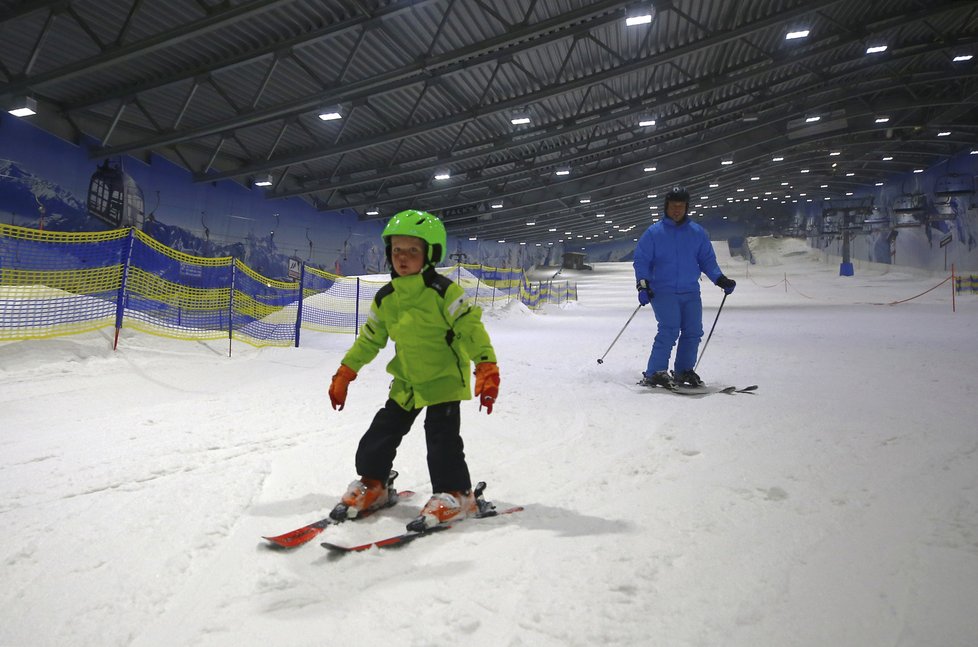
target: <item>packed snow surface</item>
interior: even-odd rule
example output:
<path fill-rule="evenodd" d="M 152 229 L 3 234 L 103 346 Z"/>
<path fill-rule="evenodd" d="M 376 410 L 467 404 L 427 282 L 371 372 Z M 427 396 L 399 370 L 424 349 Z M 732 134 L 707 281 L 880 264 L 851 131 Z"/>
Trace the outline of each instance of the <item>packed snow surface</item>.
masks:
<path fill-rule="evenodd" d="M 756 394 L 685 397 L 637 386 L 656 326 L 650 308 L 642 308 L 609 350 L 637 306 L 631 265 L 614 263 L 556 277 L 579 282 L 580 301 L 534 313 L 515 303 L 487 311 L 484 318 L 497 351 L 502 378 L 500 397 L 491 417 L 463 402 L 463 431 L 470 468 L 499 506 L 524 505 L 526 511 L 503 518 L 472 520 L 397 550 L 331 555 L 315 542 L 290 552 L 270 550 L 262 539 L 320 519 L 355 477 L 353 457 L 360 436 L 385 398 L 390 347 L 352 383 L 345 411 L 330 409 L 327 385 L 353 336 L 305 332 L 301 348 L 257 348 L 172 340 L 125 330 L 114 353 L 109 331 L 0 346 L 0 646 L 342 645 L 473 646 L 974 646 L 978 641 L 978 426 L 975 422 L 978 296 L 958 295 L 955 313 L 945 279 L 860 268 L 851 278 L 802 251 L 768 241 L 755 247 L 756 265 L 732 258 L 717 244 L 722 267 L 739 285 L 724 304 L 698 371 L 712 385 L 760 385 Z M 396 463 L 400 488 L 416 490 L 416 498 L 364 521 L 325 530 L 336 543 L 359 543 L 399 532 L 430 493 L 420 419 L 402 444 Z M 703 281 L 706 332 L 717 317 L 723 293 Z"/>

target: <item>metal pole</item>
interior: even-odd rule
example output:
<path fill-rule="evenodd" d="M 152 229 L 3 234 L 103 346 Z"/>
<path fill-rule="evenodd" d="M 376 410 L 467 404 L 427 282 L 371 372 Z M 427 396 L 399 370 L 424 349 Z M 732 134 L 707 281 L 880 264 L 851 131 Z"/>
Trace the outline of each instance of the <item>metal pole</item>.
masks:
<path fill-rule="evenodd" d="M 726 299 L 728 295 L 725 292 L 722 300 L 709 334 L 694 368 L 694 372 L 699 364 L 703 356 L 711 338 Z"/>
<path fill-rule="evenodd" d="M 626 323 L 618 334 L 615 338 L 602 357 L 597 359 L 597 363 L 602 364 L 605 357 L 618 340 L 621 335 L 642 306 L 641 303 L 633 312 L 626 322 Z"/>

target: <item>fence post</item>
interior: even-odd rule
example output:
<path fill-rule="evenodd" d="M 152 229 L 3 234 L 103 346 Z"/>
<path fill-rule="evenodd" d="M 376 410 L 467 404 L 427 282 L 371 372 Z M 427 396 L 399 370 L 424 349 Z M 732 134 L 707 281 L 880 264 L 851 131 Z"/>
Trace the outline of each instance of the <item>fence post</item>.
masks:
<path fill-rule="evenodd" d="M 300 342 L 300 335 L 303 307 L 304 291 L 305 269 L 305 262 L 302 262 L 300 267 L 299 288 L 299 293 L 297 303 L 297 310 L 295 326 L 294 341 L 294 346 L 299 348 Z"/>
<path fill-rule="evenodd" d="M 232 351 L 233 325 L 234 294 L 235 290 L 236 266 L 235 260 L 232 256 L 231 263 L 231 272 L 230 287 L 228 311 L 229 316 L 228 323 L 228 335 L 229 345 L 228 356 L 231 357 Z"/>
<path fill-rule="evenodd" d="M 127 240 L 128 246 L 122 268 L 122 276 L 117 298 L 117 303 L 115 325 L 115 331 L 113 345 L 113 350 L 117 349 L 118 340 L 123 321 L 127 291 L 128 277 L 134 242 L 134 228 L 130 228 Z"/>
<path fill-rule="evenodd" d="M 955 264 L 952 262 L 951 271 L 952 300 L 952 312 L 956 312 L 956 295 L 955 272 Z"/>
<path fill-rule="evenodd" d="M 355 311 L 354 328 L 354 332 L 355 338 L 358 334 L 359 324 L 359 311 L 360 289 L 360 279 L 359 275 L 356 279 L 355 302 Z"/>

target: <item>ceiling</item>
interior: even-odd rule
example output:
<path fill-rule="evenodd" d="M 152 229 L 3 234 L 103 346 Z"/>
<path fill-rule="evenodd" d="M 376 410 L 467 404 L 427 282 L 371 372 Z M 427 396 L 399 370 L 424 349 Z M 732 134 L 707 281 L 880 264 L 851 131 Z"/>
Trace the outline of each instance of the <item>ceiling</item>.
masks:
<path fill-rule="evenodd" d="M 662 0 L 643 2 L 610 0 L 0 0 L 0 102 L 31 95 L 39 103 L 37 123 L 71 140 L 95 140 L 91 158 L 161 155 L 189 169 L 198 183 L 227 178 L 248 185 L 270 177 L 269 198 L 300 196 L 324 213 L 351 209 L 365 219 L 384 219 L 406 207 L 440 214 L 452 235 L 518 242 L 555 242 L 569 235 L 595 241 L 634 235 L 661 211 L 662 198 L 673 184 L 689 187 L 698 216 L 721 215 L 788 226 L 799 200 L 843 202 L 875 191 L 877 183 L 937 164 L 962 151 L 978 148 L 978 59 L 954 60 L 978 52 L 978 2 L 971 0 Z M 627 16 L 651 7 L 652 22 L 629 27 Z M 318 116 L 334 108 L 343 118 L 326 121 Z M 511 124 L 517 112 L 530 118 L 529 124 Z M 787 39 L 787 33 L 804 30 L 808 37 Z"/>

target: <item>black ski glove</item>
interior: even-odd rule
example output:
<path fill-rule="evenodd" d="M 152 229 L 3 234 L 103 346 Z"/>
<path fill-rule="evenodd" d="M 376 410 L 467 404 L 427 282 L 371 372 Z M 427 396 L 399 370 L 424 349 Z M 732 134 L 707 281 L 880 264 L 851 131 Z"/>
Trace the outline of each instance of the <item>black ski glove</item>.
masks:
<path fill-rule="evenodd" d="M 725 294 L 730 295 L 734 290 L 736 285 L 736 281 L 728 278 L 721 274 L 715 282 L 715 284 L 723 290 Z"/>
<path fill-rule="evenodd" d="M 649 304 L 654 297 L 654 292 L 648 284 L 647 279 L 639 279 L 636 286 L 638 293 L 638 299 L 641 307 L 642 306 Z"/>

